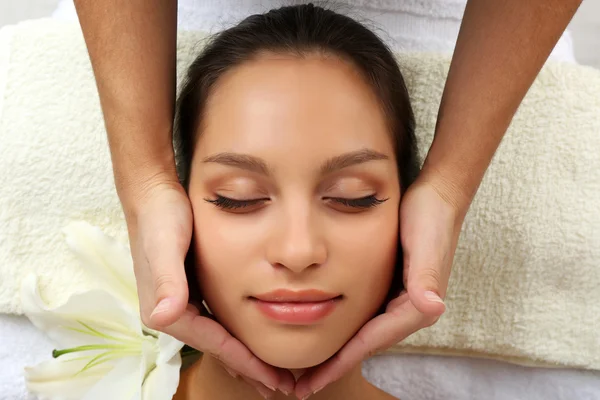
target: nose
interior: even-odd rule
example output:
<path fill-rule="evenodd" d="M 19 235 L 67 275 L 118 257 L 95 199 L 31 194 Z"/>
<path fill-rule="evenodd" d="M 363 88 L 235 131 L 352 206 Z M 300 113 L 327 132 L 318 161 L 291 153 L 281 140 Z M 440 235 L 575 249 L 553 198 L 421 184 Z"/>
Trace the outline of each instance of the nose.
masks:
<path fill-rule="evenodd" d="M 279 217 L 277 223 L 277 229 L 274 229 L 272 239 L 268 249 L 267 259 L 272 265 L 286 268 L 296 273 L 300 273 L 306 269 L 324 264 L 327 258 L 327 247 L 322 232 L 319 226 L 318 217 L 312 214 L 309 209 L 301 210 L 299 206 Z"/>

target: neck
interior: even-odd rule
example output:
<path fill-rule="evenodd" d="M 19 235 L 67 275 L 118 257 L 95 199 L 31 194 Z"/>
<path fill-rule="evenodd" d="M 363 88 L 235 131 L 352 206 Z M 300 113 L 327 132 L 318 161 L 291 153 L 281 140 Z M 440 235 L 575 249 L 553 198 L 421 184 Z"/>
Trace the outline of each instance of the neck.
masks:
<path fill-rule="evenodd" d="M 226 372 L 218 361 L 210 356 L 206 355 L 193 365 L 182 375 L 178 395 L 173 399 L 182 400 L 201 400 L 208 399 L 231 400 L 264 400 L 253 387 L 240 378 L 233 378 Z M 355 400 L 368 398 L 374 389 L 362 376 L 361 365 L 357 366 L 337 381 L 310 397 L 310 400 L 332 400 L 336 399 Z M 297 399 L 294 395 L 287 396 L 279 391 L 270 399 L 274 400 Z M 294 371 L 294 376 L 299 377 L 303 371 Z"/>

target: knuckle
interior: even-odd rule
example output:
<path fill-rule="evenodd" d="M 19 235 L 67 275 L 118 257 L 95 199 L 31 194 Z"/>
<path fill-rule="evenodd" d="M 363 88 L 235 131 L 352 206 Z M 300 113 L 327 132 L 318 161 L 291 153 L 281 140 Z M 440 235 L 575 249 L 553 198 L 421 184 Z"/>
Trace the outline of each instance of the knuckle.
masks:
<path fill-rule="evenodd" d="M 368 344 L 368 338 L 365 338 L 365 334 L 363 331 L 359 331 L 356 335 L 356 339 L 360 346 L 364 351 L 366 353 L 370 352 L 367 350 L 371 347 Z"/>
<path fill-rule="evenodd" d="M 163 292 L 167 292 L 172 288 L 174 281 L 172 277 L 170 275 L 166 274 L 160 274 L 162 275 L 157 275 L 154 279 L 154 283 L 155 291 L 159 293 Z"/>
<path fill-rule="evenodd" d="M 423 281 L 428 282 L 426 283 L 435 287 L 440 287 L 441 283 L 441 274 L 437 269 L 433 268 L 426 268 L 425 270 L 421 271 L 420 276 L 420 280 Z"/>
<path fill-rule="evenodd" d="M 226 335 L 219 342 L 211 354 L 212 354 L 212 356 L 226 365 L 228 365 L 228 364 L 224 358 L 225 355 L 230 342 L 231 337 Z"/>

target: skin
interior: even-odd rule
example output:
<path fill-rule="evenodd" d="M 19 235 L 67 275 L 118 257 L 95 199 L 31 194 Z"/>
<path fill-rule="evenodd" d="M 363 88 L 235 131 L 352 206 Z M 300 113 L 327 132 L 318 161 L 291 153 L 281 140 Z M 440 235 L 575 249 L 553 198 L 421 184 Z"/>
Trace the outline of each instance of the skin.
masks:
<path fill-rule="evenodd" d="M 194 154 L 190 176 L 189 196 L 195 217 L 194 234 L 201 289 L 205 300 L 219 322 L 258 357 L 271 365 L 292 370 L 295 376 L 301 376 L 306 369 L 322 363 L 335 354 L 382 305 L 392 280 L 398 241 L 398 211 L 401 197 L 393 143 L 377 98 L 352 65 L 335 57 L 308 55 L 304 58 L 284 55 L 268 54 L 230 70 L 220 78 L 208 102 Z M 280 289 L 317 289 L 343 296 L 332 313 L 320 321 L 299 326 L 276 321 L 261 313 L 249 296 Z M 248 384 L 225 373 L 213 357 L 206 357 L 193 374 L 190 398 L 245 399 L 257 395 Z M 393 398 L 366 383 L 358 365 L 314 398 Z M 219 196 L 237 200 L 269 199 L 264 202 L 238 209 L 224 209 L 212 203 Z M 358 199 L 373 195 L 382 202 L 370 208 L 359 208 L 341 204 L 331 199 Z M 264 164 L 265 170 L 256 167 L 258 162 Z"/>
<path fill-rule="evenodd" d="M 367 323 L 338 355 L 301 378 L 296 384 L 288 375 L 260 361 L 218 324 L 201 316 L 187 306 L 188 294 L 183 261 L 190 243 L 193 225 L 190 202 L 176 177 L 171 138 L 175 83 L 176 1 L 152 0 L 106 1 L 74 0 L 97 81 L 109 139 L 117 189 L 126 215 L 141 305 L 141 317 L 150 326 L 170 334 L 205 352 L 215 355 L 241 374 L 271 386 L 295 391 L 299 397 L 304 397 L 337 379 L 373 351 L 384 348 L 433 323 L 446 310 L 440 298 L 445 296 L 453 258 L 464 217 L 486 170 L 519 104 L 582 0 L 505 0 L 469 0 L 466 9 L 441 103 L 434 139 L 419 178 L 404 195 L 401 205 L 401 242 L 404 250 L 408 296 L 392 302 L 388 312 Z"/>
<path fill-rule="evenodd" d="M 195 217 L 194 231 L 202 293 L 206 302 L 219 321 L 257 356 L 269 364 L 286 369 L 306 368 L 322 363 L 340 349 L 383 303 L 392 279 L 398 240 L 398 214 L 400 195 L 397 166 L 392 141 L 376 98 L 352 67 L 334 58 L 324 60 L 317 56 L 302 59 L 273 55 L 243 64 L 222 76 L 208 103 L 191 169 L 189 195 Z M 279 323 L 263 316 L 249 296 L 270 292 L 280 288 L 295 290 L 317 289 L 345 297 L 323 322 L 305 328 Z M 263 203 L 237 210 L 226 210 L 208 202 L 220 196 L 238 200 L 269 199 Z M 372 196 L 385 201 L 368 209 L 346 206 L 330 199 L 357 199 Z M 256 171 L 254 163 L 232 163 L 235 156 L 252 157 L 266 165 L 268 171 Z M 334 166 L 333 161 L 342 157 L 355 163 Z M 331 170 L 323 173 L 321 169 L 329 164 Z M 381 159 L 369 158 L 367 151 Z"/>

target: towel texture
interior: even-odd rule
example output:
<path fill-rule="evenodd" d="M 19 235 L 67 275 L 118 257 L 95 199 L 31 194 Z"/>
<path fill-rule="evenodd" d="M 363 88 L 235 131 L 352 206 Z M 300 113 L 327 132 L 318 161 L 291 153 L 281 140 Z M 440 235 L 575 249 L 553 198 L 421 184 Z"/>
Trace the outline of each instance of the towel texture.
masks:
<path fill-rule="evenodd" d="M 447 299 L 448 311 L 434 327 L 420 331 L 395 347 L 392 351 L 487 357 L 528 365 L 600 369 L 600 95 L 600 70 L 555 62 L 544 68 L 519 110 L 484 179 L 465 222 L 457 251 Z M 23 23 L 14 29 L 10 41 L 11 48 L 0 127 L 0 312 L 20 314 L 17 292 L 21 278 L 31 270 L 41 275 L 42 293 L 50 302 L 63 300 L 67 294 L 87 283 L 59 233 L 69 221 L 84 219 L 121 240 L 127 239 L 123 215 L 114 189 L 110 161 L 97 93 L 81 32 L 77 27 L 49 21 Z M 421 154 L 425 153 L 432 140 L 438 106 L 449 64 L 449 57 L 428 54 L 404 54 L 399 56 L 416 112 Z M 198 51 L 202 34 L 181 34 L 178 46 L 179 76 Z"/>

